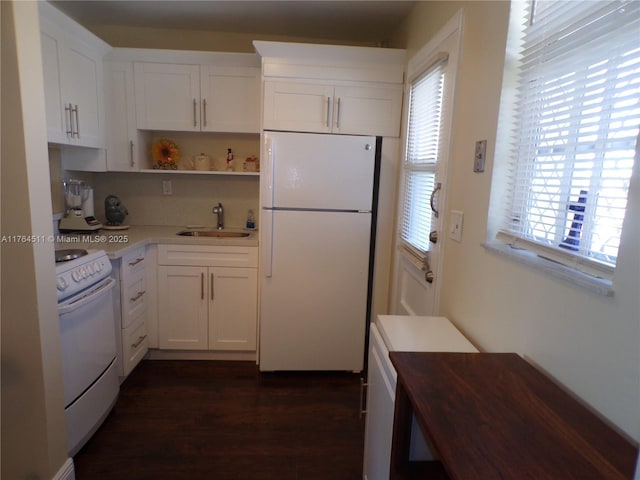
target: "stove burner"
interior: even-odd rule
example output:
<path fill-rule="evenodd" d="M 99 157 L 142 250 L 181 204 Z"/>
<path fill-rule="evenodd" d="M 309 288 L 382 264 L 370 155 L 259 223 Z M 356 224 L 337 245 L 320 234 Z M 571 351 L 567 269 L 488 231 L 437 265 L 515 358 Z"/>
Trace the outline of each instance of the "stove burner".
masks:
<path fill-rule="evenodd" d="M 64 249 L 60 250 L 55 250 L 55 262 L 58 263 L 69 261 L 79 258 L 88 254 L 87 250 L 81 249 Z"/>

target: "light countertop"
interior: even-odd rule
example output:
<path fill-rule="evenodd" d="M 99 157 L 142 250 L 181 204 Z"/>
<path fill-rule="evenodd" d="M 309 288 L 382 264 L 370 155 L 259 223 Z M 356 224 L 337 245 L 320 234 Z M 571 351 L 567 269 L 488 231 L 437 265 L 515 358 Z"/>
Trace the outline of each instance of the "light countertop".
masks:
<path fill-rule="evenodd" d="M 96 233 L 92 232 L 77 234 L 70 234 L 62 233 L 57 237 L 56 249 L 74 248 L 100 250 L 104 250 L 110 259 L 117 259 L 142 246 L 154 244 L 216 245 L 233 246 L 244 246 L 253 247 L 258 246 L 258 236 L 257 231 L 251 231 L 249 237 L 237 238 L 195 237 L 176 235 L 179 231 L 187 229 L 185 225 L 171 226 L 132 226 L 125 230 L 100 230 Z M 246 230 L 238 228 L 229 228 L 224 231 L 237 232 L 246 232 Z"/>

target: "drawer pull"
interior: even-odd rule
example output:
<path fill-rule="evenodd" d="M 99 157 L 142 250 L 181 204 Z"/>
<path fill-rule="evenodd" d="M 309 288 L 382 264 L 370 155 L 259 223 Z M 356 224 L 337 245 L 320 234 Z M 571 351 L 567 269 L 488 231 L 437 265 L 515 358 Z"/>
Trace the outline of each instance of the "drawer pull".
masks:
<path fill-rule="evenodd" d="M 138 339 L 138 341 L 132 344 L 132 348 L 137 348 L 147 337 L 146 333 L 144 336 L 140 336 Z"/>
<path fill-rule="evenodd" d="M 140 263 L 140 262 L 144 261 L 144 257 L 139 257 L 141 258 L 137 258 L 135 261 L 131 262 L 128 263 L 130 267 L 132 267 Z"/>
<path fill-rule="evenodd" d="M 139 291 L 135 297 L 131 297 L 130 300 L 130 301 L 134 302 L 141 298 L 146 292 L 147 291 Z"/>

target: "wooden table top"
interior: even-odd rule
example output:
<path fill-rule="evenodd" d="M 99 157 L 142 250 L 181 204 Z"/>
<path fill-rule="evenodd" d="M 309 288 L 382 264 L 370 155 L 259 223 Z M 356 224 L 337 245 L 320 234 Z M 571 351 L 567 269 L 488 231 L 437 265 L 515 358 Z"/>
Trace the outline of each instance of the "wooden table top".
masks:
<path fill-rule="evenodd" d="M 632 479 L 638 448 L 613 429 L 547 377 L 515 353 L 421 353 L 391 352 L 390 357 L 398 373 L 398 388 L 402 385 L 410 400 L 420 427 L 430 439 L 451 479 L 536 479 Z"/>

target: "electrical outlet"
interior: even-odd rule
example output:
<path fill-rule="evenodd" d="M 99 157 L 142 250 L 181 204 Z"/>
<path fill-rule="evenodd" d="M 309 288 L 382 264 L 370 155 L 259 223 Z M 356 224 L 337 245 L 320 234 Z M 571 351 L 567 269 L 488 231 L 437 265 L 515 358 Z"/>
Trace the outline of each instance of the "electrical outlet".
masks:
<path fill-rule="evenodd" d="M 458 242 L 461 242 L 462 238 L 463 216 L 463 212 L 459 211 L 450 211 L 450 238 Z"/>
<path fill-rule="evenodd" d="M 172 195 L 172 182 L 169 180 L 164 180 L 166 181 L 162 181 L 162 189 L 163 195 Z"/>
<path fill-rule="evenodd" d="M 476 141 L 475 148 L 474 164 L 473 171 L 476 172 L 484 172 L 486 155 L 486 148 L 487 140 Z"/>

